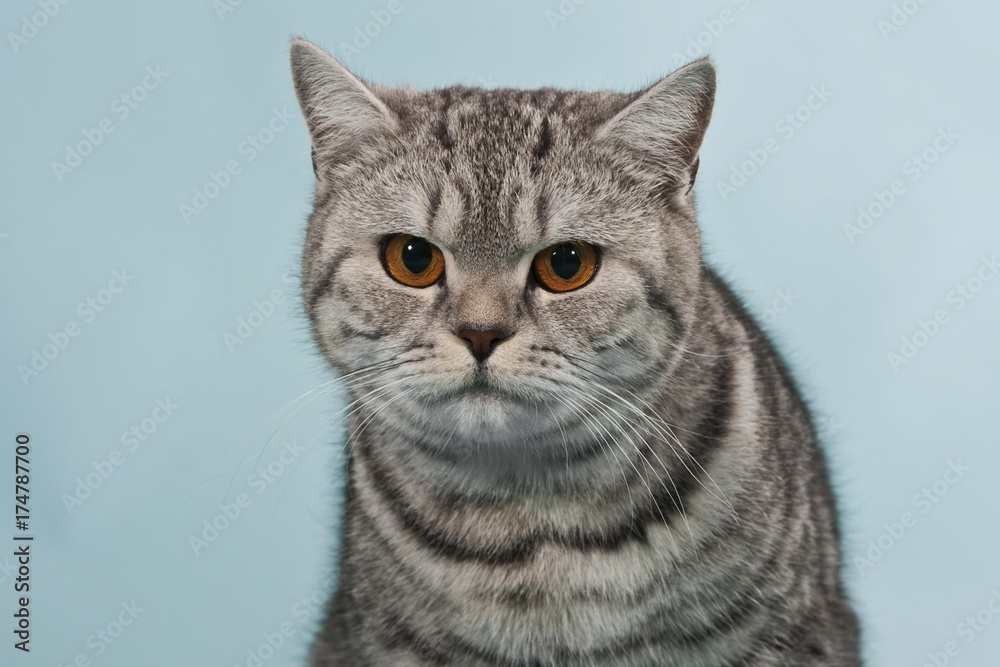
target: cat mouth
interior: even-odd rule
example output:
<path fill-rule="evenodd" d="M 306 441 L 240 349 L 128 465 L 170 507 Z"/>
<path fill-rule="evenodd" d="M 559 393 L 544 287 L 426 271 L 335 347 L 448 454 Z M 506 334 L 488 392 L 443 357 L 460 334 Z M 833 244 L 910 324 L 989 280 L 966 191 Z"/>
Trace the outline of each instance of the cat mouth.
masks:
<path fill-rule="evenodd" d="M 465 391 L 473 393 L 488 393 L 499 389 L 494 381 L 490 379 L 486 372 L 478 369 L 466 385 Z"/>
<path fill-rule="evenodd" d="M 487 372 L 478 371 L 469 378 L 463 382 L 438 394 L 437 399 L 442 402 L 452 402 L 467 399 L 478 401 L 497 401 L 524 402 L 524 397 L 504 386 L 495 379 L 491 378 Z"/>
<path fill-rule="evenodd" d="M 477 374 L 477 376 L 462 386 L 455 389 L 450 397 L 459 399 L 464 398 L 473 398 L 482 399 L 489 398 L 504 399 L 515 398 L 499 386 L 494 382 Z"/>

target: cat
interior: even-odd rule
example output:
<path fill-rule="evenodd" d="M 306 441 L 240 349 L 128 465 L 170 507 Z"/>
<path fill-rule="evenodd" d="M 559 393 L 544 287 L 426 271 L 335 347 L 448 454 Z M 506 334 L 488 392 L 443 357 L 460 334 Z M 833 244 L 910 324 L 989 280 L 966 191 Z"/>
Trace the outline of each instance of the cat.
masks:
<path fill-rule="evenodd" d="M 858 624 L 841 583 L 837 514 L 828 476 L 808 411 L 782 361 L 736 297 L 703 261 L 692 191 L 716 90 L 716 69 L 708 59 L 696 60 L 636 94 L 454 87 L 425 91 L 366 83 L 313 43 L 295 38 L 290 49 L 294 85 L 311 137 L 316 190 L 302 258 L 303 298 L 316 345 L 346 385 L 351 402 L 339 584 L 312 647 L 311 667 L 348 666 L 859 666 Z"/>

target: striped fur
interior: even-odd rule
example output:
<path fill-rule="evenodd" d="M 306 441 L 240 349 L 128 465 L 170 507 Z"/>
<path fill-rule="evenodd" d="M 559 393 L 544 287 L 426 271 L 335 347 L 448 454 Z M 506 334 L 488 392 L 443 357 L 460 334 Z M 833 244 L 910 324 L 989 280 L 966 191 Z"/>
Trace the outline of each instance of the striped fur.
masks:
<path fill-rule="evenodd" d="M 714 67 L 699 60 L 639 93 L 453 88 L 421 92 L 364 83 L 311 43 L 296 39 L 292 47 L 292 75 L 315 145 L 316 195 L 303 257 L 303 292 L 317 345 L 347 385 L 352 403 L 346 434 L 350 450 L 339 587 L 313 648 L 311 666 L 651 666 L 850 666 L 859 664 L 856 621 L 842 589 L 835 505 L 808 412 L 780 358 L 731 292 L 703 263 L 691 189 L 715 91 Z M 570 239 L 599 246 L 602 263 L 593 282 L 575 292 L 552 294 L 533 284 L 529 261 L 541 248 Z M 396 232 L 428 238 L 446 254 L 445 279 L 426 290 L 404 287 L 387 276 L 379 260 L 380 240 Z M 483 364 L 475 360 L 454 332 L 469 326 L 514 331 Z"/>

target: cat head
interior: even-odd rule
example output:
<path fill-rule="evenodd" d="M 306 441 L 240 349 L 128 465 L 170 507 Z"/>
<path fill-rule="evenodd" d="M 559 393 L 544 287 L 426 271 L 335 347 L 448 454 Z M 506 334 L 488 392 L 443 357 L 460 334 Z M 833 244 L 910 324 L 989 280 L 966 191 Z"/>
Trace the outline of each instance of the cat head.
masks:
<path fill-rule="evenodd" d="M 591 440 L 611 395 L 644 397 L 668 375 L 694 319 L 703 266 L 692 192 L 701 142 L 710 119 L 715 89 L 715 69 L 707 59 L 694 62 L 635 94 L 456 87 L 425 91 L 368 84 L 309 41 L 295 40 L 290 48 L 294 85 L 311 135 L 316 191 L 303 259 L 303 290 L 315 341 L 369 415 L 440 447 L 484 451 L 572 447 Z"/>

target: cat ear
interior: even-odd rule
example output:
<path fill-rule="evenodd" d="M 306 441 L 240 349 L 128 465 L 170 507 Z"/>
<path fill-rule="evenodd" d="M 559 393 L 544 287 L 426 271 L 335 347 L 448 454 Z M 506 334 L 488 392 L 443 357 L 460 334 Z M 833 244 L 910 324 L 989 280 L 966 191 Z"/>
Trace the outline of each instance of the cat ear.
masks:
<path fill-rule="evenodd" d="M 393 113 L 365 82 L 353 74 L 321 48 L 304 39 L 295 38 L 290 46 L 290 61 L 295 90 L 312 138 L 313 164 L 318 179 L 326 168 L 344 162 L 361 145 L 382 133 L 391 131 L 396 122 Z"/>
<path fill-rule="evenodd" d="M 692 62 L 657 82 L 643 92 L 597 131 L 597 136 L 622 143 L 662 170 L 667 181 L 691 191 L 698 168 L 698 154 L 711 117 L 716 87 L 716 69 L 711 61 L 706 58 Z"/>

